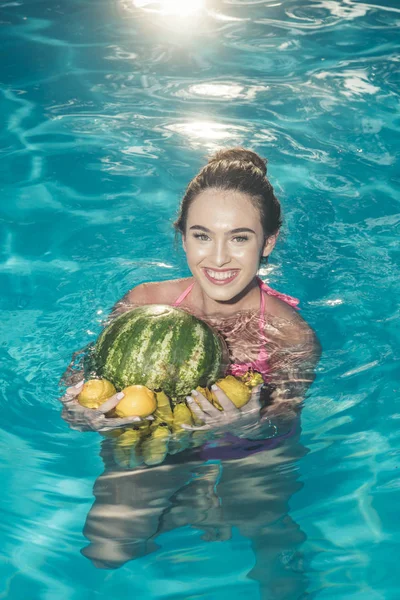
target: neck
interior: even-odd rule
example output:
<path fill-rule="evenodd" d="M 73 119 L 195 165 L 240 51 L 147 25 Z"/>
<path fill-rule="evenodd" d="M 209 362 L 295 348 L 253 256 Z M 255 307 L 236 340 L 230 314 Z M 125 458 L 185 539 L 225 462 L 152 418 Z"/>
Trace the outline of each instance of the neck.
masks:
<path fill-rule="evenodd" d="M 221 301 L 215 300 L 209 297 L 200 286 L 196 280 L 192 292 L 196 300 L 196 304 L 204 316 L 213 317 L 228 317 L 236 314 L 238 311 L 258 309 L 260 300 L 259 284 L 256 276 L 242 292 L 233 298 L 227 301 Z"/>

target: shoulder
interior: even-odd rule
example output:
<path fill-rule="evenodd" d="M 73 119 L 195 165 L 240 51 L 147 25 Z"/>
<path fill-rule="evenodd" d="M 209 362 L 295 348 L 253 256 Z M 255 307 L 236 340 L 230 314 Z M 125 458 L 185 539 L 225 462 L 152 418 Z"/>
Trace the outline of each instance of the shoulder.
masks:
<path fill-rule="evenodd" d="M 265 314 L 266 316 L 270 315 L 281 318 L 288 319 L 296 319 L 297 317 L 301 317 L 298 310 L 297 310 L 286 302 L 276 296 L 270 295 L 266 293 L 265 296 Z"/>
<path fill-rule="evenodd" d="M 131 307 L 139 305 L 154 304 L 173 304 L 177 298 L 188 286 L 191 282 L 192 278 L 185 278 L 183 279 L 162 281 L 160 282 L 149 282 L 143 283 L 133 288 L 120 300 L 119 304 L 129 305 Z"/>
<path fill-rule="evenodd" d="M 300 312 L 279 298 L 274 296 L 267 296 L 265 311 L 265 315 L 266 319 L 278 324 L 281 335 L 282 344 L 286 347 L 305 346 L 312 348 L 315 353 L 320 354 L 320 345 L 318 339 L 314 330 L 301 315 Z"/>

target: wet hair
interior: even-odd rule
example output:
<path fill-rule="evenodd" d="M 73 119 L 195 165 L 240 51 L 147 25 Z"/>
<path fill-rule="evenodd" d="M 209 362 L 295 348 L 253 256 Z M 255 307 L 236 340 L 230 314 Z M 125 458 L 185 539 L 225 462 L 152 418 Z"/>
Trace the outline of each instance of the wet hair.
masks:
<path fill-rule="evenodd" d="M 266 176 L 267 172 L 266 161 L 253 151 L 238 147 L 217 151 L 208 162 L 192 180 L 189 184 L 181 203 L 177 219 L 174 223 L 175 229 L 185 235 L 188 212 L 193 201 L 199 194 L 208 189 L 222 190 L 240 192 L 247 195 L 259 212 L 264 234 L 266 239 L 278 232 L 282 224 L 280 203 L 275 196 L 273 188 Z"/>

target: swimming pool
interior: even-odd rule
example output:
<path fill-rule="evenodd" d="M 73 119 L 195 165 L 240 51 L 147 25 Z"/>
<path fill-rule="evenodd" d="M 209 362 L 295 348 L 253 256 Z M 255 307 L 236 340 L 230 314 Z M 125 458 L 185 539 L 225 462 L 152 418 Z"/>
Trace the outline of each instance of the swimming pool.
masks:
<path fill-rule="evenodd" d="M 1 404 L 0 463 L 2 472 L 0 598 L 64 599 L 138 597 L 142 599 L 302 598 L 367 600 L 398 600 L 399 378 L 399 98 L 398 29 L 400 13 L 394 0 L 369 4 L 347 0 L 269 1 L 204 0 L 151 2 L 146 0 L 44 2 L 1 2 L 2 45 L 7 57 L 0 67 L 2 131 L 0 246 L 1 326 Z M 111 305 L 136 283 L 187 276 L 184 255 L 174 247 L 172 224 L 183 189 L 210 150 L 238 144 L 253 148 L 269 160 L 269 173 L 284 209 L 285 229 L 265 276 L 275 288 L 301 298 L 304 316 L 318 332 L 324 352 L 302 416 L 302 436 L 254 465 L 235 466 L 216 492 L 215 484 L 221 479 L 220 464 L 212 461 L 191 471 L 187 494 L 172 501 L 171 523 L 152 537 L 153 546 L 116 570 L 97 569 L 80 551 L 89 544 L 82 531 L 93 502 L 93 485 L 103 471 L 99 434 L 73 432 L 61 419 L 57 383 L 73 351 L 94 340 Z M 252 504 L 233 504 L 244 488 L 254 491 Z"/>

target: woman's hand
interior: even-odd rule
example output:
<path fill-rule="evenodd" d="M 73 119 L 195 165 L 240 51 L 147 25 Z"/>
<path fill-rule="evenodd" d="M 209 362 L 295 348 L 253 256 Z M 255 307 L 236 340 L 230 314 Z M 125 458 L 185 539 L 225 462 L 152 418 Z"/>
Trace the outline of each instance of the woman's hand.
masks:
<path fill-rule="evenodd" d="M 193 390 L 191 395 L 186 398 L 188 404 L 193 414 L 197 420 L 204 423 L 200 426 L 190 426 L 182 424 L 183 428 L 191 431 L 200 430 L 228 431 L 232 433 L 234 429 L 247 430 L 252 428 L 258 424 L 260 416 L 260 397 L 262 385 L 257 386 L 252 390 L 252 394 L 248 403 L 239 410 L 219 386 L 213 385 L 212 390 L 223 409 L 223 412 L 214 407 L 200 392 Z"/>
<path fill-rule="evenodd" d="M 97 409 L 86 408 L 79 404 L 77 398 L 82 389 L 84 382 L 83 380 L 75 386 L 67 388 L 65 395 L 60 399 L 64 405 L 62 416 L 69 424 L 71 428 L 80 431 L 90 431 L 105 432 L 116 428 L 123 427 L 134 424 L 138 424 L 143 420 L 139 417 L 135 416 L 124 418 L 107 418 L 105 415 L 114 408 L 124 396 L 123 391 L 112 396 Z M 155 417 L 149 416 L 144 420 L 153 420 Z"/>

